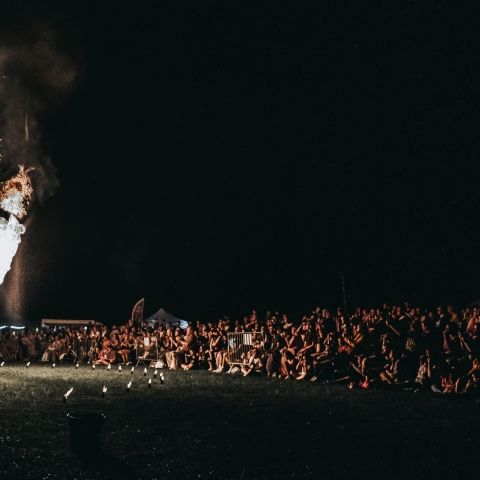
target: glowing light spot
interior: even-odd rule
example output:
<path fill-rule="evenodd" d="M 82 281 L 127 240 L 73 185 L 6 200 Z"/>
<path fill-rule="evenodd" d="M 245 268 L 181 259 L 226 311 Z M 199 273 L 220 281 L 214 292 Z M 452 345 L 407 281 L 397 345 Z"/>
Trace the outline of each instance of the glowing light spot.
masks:
<path fill-rule="evenodd" d="M 33 191 L 30 179 L 28 175 L 29 170 L 25 170 L 23 166 L 20 166 L 17 175 L 0 184 L 0 208 L 9 215 L 8 220 L 0 216 L 0 284 L 2 284 L 7 273 L 10 270 L 12 261 L 17 251 L 21 241 L 21 237 L 25 232 L 25 227 L 18 221 L 26 215 Z"/>

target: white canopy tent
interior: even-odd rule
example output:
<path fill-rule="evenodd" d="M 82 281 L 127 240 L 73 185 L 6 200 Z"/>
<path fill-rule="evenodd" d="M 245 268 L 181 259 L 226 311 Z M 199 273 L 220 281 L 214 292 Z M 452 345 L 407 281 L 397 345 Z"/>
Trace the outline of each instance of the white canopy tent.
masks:
<path fill-rule="evenodd" d="M 155 313 L 146 319 L 144 320 L 144 324 L 150 327 L 155 325 L 155 323 L 168 326 L 174 326 L 174 327 L 178 326 L 183 329 L 186 329 L 188 326 L 188 322 L 184 320 L 180 319 L 169 313 L 163 308 L 161 308 Z"/>

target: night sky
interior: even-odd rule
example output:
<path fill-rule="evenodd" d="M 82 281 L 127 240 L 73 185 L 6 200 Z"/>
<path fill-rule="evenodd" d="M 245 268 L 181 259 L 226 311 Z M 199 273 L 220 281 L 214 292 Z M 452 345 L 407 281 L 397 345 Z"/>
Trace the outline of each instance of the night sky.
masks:
<path fill-rule="evenodd" d="M 301 312 L 319 304 L 333 306 L 342 304 L 340 272 L 344 274 L 349 307 L 408 301 L 421 304 L 466 304 L 480 296 L 479 271 L 479 72 L 478 14 L 457 2 L 404 2 L 396 8 L 390 2 L 338 1 L 305 3 L 295 2 L 171 2 L 150 0 L 130 3 L 74 1 L 19 7 L 12 1 L 1 16 L 11 31 L 44 22 L 57 33 L 59 49 L 75 61 L 77 72 L 75 87 L 63 103 L 45 112 L 41 119 L 43 151 L 52 157 L 61 184 L 55 196 L 33 207 L 31 223 L 15 266 L 23 274 L 8 274 L 4 289 L 16 278 L 23 286 L 22 305 L 26 321 L 43 317 L 94 318 L 109 323 L 125 322 L 136 299 L 146 297 L 146 315 L 163 306 L 172 313 L 189 320 L 234 316 L 254 308 Z"/>

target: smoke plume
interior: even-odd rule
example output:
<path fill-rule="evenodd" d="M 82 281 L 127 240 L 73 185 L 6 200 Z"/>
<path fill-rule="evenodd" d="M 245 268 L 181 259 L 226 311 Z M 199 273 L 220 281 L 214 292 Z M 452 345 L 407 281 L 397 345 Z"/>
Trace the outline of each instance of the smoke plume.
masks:
<path fill-rule="evenodd" d="M 16 173 L 19 165 L 35 169 L 31 176 L 34 189 L 34 199 L 41 200 L 52 194 L 58 185 L 58 181 L 55 169 L 49 157 L 42 152 L 41 143 L 41 116 L 50 108 L 59 104 L 74 85 L 76 74 L 73 62 L 65 54 L 60 52 L 57 39 L 52 31 L 43 27 L 22 39 L 10 38 L 0 42 L 0 181 Z"/>
<path fill-rule="evenodd" d="M 32 201 L 41 201 L 54 193 L 59 184 L 54 166 L 50 158 L 42 152 L 41 126 L 43 117 L 47 110 L 59 104 L 73 87 L 76 77 L 76 72 L 72 60 L 62 52 L 55 34 L 47 28 L 37 26 L 34 32 L 21 29 L 22 37 L 14 36 L 0 37 L 0 184 L 18 174 L 20 164 L 28 171 L 33 189 Z M 32 274 L 32 259 L 25 255 L 25 244 L 22 242 L 13 261 L 13 266 L 0 292 L 1 302 L 5 311 L 2 315 L 16 322 L 22 321 L 25 297 Z M 5 218 L 0 218 L 4 229 L 4 243 L 13 241 Z M 28 220 L 17 228 L 24 229 L 32 220 L 31 215 Z M 11 202 L 16 201 L 16 196 L 8 197 Z M 2 217 L 5 213 L 5 207 L 1 212 Z M 18 223 L 12 215 L 13 221 Z"/>

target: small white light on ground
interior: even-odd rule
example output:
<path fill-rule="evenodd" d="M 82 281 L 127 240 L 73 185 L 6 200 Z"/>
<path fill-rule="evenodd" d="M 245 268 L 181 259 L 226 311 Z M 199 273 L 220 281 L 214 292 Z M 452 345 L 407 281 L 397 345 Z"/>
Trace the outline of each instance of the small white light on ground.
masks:
<path fill-rule="evenodd" d="M 63 398 L 63 402 L 66 403 L 69 397 L 73 391 L 73 387 L 71 387 L 65 394 Z"/>

